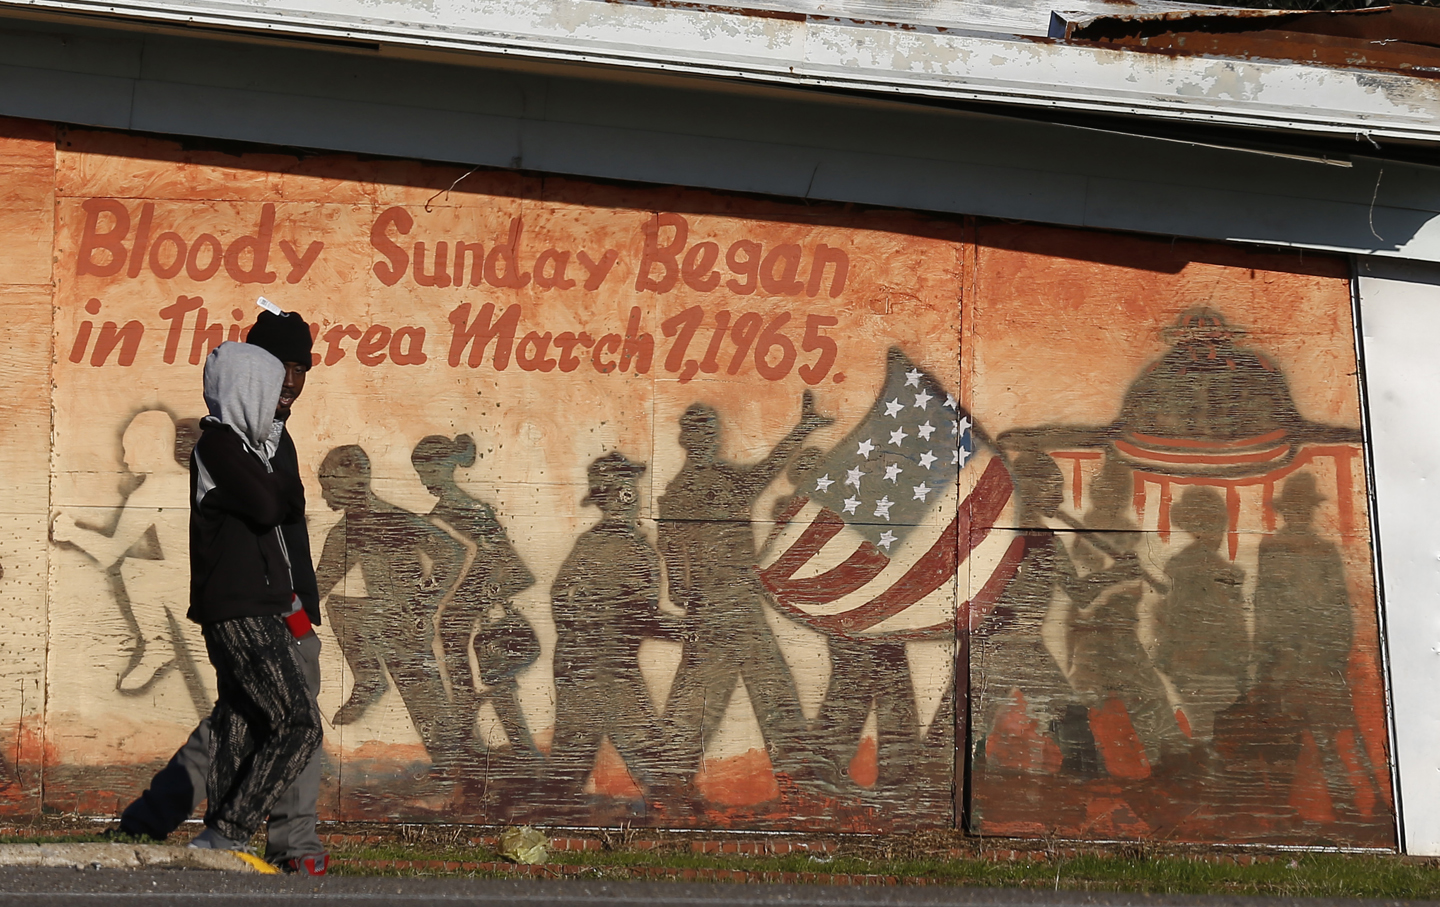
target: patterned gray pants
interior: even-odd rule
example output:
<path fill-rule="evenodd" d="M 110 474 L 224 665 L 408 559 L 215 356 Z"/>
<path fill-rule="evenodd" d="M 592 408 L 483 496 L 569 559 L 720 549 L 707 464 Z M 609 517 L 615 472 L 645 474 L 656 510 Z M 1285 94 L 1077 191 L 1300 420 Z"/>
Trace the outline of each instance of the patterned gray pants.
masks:
<path fill-rule="evenodd" d="M 125 809 L 121 817 L 120 832 L 163 840 L 183 824 L 206 801 L 206 786 L 210 763 L 211 717 L 207 714 L 165 766 L 151 780 L 148 788 Z M 323 751 L 317 750 L 305 770 L 271 809 L 267 825 L 265 860 L 275 864 L 287 859 L 325 853 L 326 849 L 317 832 L 317 808 L 322 776 Z M 294 641 L 306 673 L 308 692 L 312 700 L 318 697 L 321 688 L 320 665 L 321 641 L 314 631 Z"/>
<path fill-rule="evenodd" d="M 218 700 L 211 718 L 212 729 L 205 824 L 233 841 L 248 842 L 285 790 L 298 778 L 321 743 L 323 734 L 319 709 L 308 694 L 304 670 L 292 634 L 279 616 L 237 618 L 203 626 L 202 630 L 217 680 Z"/>

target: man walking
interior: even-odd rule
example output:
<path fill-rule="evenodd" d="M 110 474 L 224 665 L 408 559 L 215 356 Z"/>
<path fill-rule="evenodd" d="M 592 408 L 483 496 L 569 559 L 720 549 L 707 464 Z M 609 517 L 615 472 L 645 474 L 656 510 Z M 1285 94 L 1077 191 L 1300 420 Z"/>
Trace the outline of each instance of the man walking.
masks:
<path fill-rule="evenodd" d="M 242 850 L 283 792 L 297 778 L 320 745 L 322 733 L 318 707 L 306 690 L 303 667 L 286 616 L 299 610 L 280 524 L 303 513 L 303 488 L 296 477 L 273 471 L 266 451 L 275 434 L 274 417 L 286 371 L 280 360 L 255 345 L 222 342 L 206 359 L 203 393 L 210 415 L 201 422 L 202 434 L 191 457 L 192 495 L 190 544 L 191 604 L 187 617 L 200 624 L 217 681 L 218 697 L 212 716 L 205 830 L 191 842 L 191 847 Z"/>
<path fill-rule="evenodd" d="M 152 781 L 148 790 L 126 808 L 121 818 L 120 833 L 162 839 L 184 822 L 205 798 L 206 780 L 209 771 L 212 718 L 207 716 Z M 307 371 L 311 367 L 312 336 L 304 319 L 295 312 L 278 315 L 263 311 L 248 334 L 247 342 L 271 353 L 285 365 L 285 375 L 275 413 L 276 431 L 265 448 L 275 472 L 293 477 L 299 488 L 298 459 L 294 444 L 285 427 L 293 404 L 304 390 Z M 270 809 L 265 858 L 288 872 L 324 876 L 329 859 L 315 829 L 322 757 L 317 749 L 301 773 Z M 302 505 L 279 526 L 289 558 L 294 594 L 304 608 L 287 618 L 304 669 L 307 691 L 312 702 L 318 696 L 320 641 L 310 625 L 320 623 L 319 602 Z"/>

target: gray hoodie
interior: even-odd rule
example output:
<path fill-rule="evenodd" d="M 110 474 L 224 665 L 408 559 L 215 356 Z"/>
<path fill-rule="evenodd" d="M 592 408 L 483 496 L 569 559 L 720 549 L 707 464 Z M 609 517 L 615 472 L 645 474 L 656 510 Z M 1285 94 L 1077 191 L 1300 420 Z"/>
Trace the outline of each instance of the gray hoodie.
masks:
<path fill-rule="evenodd" d="M 299 606 L 280 524 L 301 519 L 305 499 L 297 470 L 274 471 L 264 453 L 276 433 L 274 417 L 286 370 L 279 360 L 258 346 L 232 342 L 219 345 L 206 360 L 203 383 L 204 395 L 210 414 L 200 422 L 203 430 L 192 454 L 192 504 L 190 518 L 191 604 L 188 617 L 203 625 L 244 617 L 282 615 Z"/>
<path fill-rule="evenodd" d="M 206 359 L 203 376 L 203 394 L 210 416 L 230 426 L 254 452 L 268 463 L 266 450 L 276 431 L 275 413 L 285 376 L 285 367 L 277 358 L 259 346 L 236 342 L 224 342 L 214 349 Z"/>

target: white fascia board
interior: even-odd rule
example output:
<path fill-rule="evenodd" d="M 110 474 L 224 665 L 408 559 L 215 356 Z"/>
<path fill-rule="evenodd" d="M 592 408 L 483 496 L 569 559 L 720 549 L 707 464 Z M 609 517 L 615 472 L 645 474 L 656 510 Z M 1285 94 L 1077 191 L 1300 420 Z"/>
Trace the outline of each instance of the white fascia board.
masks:
<path fill-rule="evenodd" d="M 1068 45 L 1045 40 L 902 24 L 605 0 L 247 0 L 235 2 L 108 2 L 104 0 L 0 0 L 0 8 L 118 17 L 134 22 L 252 31 L 280 36 L 358 41 L 387 46 L 640 68 L 793 85 L 854 89 L 921 97 L 1144 116 L 1257 128 L 1426 142 L 1440 141 L 1440 81 L 1389 73 L 1276 62 L 1180 56 Z"/>

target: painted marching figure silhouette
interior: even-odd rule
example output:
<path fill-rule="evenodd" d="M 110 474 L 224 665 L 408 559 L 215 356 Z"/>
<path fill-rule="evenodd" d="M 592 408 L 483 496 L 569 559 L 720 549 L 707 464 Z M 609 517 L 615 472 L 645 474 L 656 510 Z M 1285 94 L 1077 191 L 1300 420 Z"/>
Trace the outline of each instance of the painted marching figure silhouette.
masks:
<path fill-rule="evenodd" d="M 137 637 L 134 647 L 117 678 L 117 690 L 130 696 L 147 692 L 159 678 L 172 669 L 181 669 L 202 714 L 208 714 L 214 690 L 207 692 L 194 661 L 195 653 L 205 651 L 197 626 L 183 618 L 187 608 L 185 574 L 189 545 L 189 471 L 177 459 L 175 422 L 165 410 L 146 410 L 135 415 L 126 427 L 122 439 L 124 465 L 140 483 L 126 496 L 112 533 L 107 533 L 80 523 L 70 514 L 57 512 L 51 532 L 55 541 L 73 543 L 105 568 L 118 604 Z"/>
<path fill-rule="evenodd" d="M 441 609 L 438 629 L 458 720 L 472 726 L 486 701 L 493 705 L 514 755 L 530 759 L 539 759 L 527 720 L 517 700 L 516 674 L 539 659 L 540 647 L 535 631 L 508 603 L 535 582 L 534 576 L 519 556 L 490 505 L 467 494 L 455 481 L 455 469 L 473 467 L 477 451 L 472 436 L 461 434 L 452 439 L 434 434 L 419 441 L 410 460 L 424 485 L 438 499 L 428 517 L 451 528 L 467 551 L 465 569 L 451 601 Z M 479 674 L 472 670 L 470 658 L 472 641 Z"/>
<path fill-rule="evenodd" d="M 812 753 L 813 768 L 824 784 L 853 795 L 862 792 L 846 770 L 855 755 L 872 708 L 876 714 L 877 776 L 873 787 L 893 793 L 894 787 L 911 780 L 924 784 L 934 780 L 916 775 L 919 720 L 905 644 L 880 637 L 858 638 L 831 634 L 827 639 L 831 673 L 813 730 L 816 752 Z M 808 499 L 800 490 L 813 487 L 813 478 L 826 454 L 818 448 L 806 447 L 794 456 L 786 473 L 796 493 L 776 499 L 773 512 L 776 525 L 767 541 L 767 548 Z"/>
<path fill-rule="evenodd" d="M 578 539 L 551 587 L 552 608 L 558 633 L 555 656 L 556 722 L 551 756 L 552 774 L 566 798 L 578 801 L 603 740 L 607 735 L 650 800 L 666 801 L 680 793 L 694 767 L 683 764 L 669 751 L 667 738 L 651 703 L 639 661 L 640 645 L 645 638 L 680 639 L 683 621 L 660 611 L 661 567 L 658 555 L 637 524 L 639 505 L 638 480 L 647 467 L 615 451 L 593 461 L 588 468 L 588 494 L 581 502 L 599 507 L 602 519 Z"/>
<path fill-rule="evenodd" d="M 1077 533 L 1072 555 L 1074 561 L 1089 572 L 1086 577 L 1109 576 L 1110 584 L 1097 590 L 1088 606 L 1079 603 L 1070 612 L 1069 635 L 1072 683 L 1093 709 L 1101 708 L 1114 697 L 1123 704 L 1150 766 L 1155 766 L 1165 754 L 1186 744 L 1155 668 L 1139 637 L 1139 608 L 1147 583 L 1166 592 L 1166 584 L 1146 574 L 1135 554 L 1142 535 L 1127 511 L 1133 490 L 1133 474 L 1123 463 L 1109 458 L 1089 487 L 1089 508 L 1083 516 L 1083 530 Z"/>
<path fill-rule="evenodd" d="M 405 704 L 433 763 L 449 767 L 462 753 L 470 728 L 456 718 L 448 700 L 433 648 L 435 615 L 447 602 L 461 574 L 466 552 L 457 541 L 422 517 L 383 501 L 373 493 L 369 458 L 360 446 L 347 445 L 331 450 L 320 464 L 319 476 L 323 497 L 330 508 L 344 512 L 341 520 L 329 531 L 316 570 L 318 586 L 339 644 L 355 680 L 349 698 L 332 719 L 336 726 L 356 722 L 387 688 L 387 670 Z M 332 594 L 354 563 L 359 563 L 366 591 L 364 598 Z"/>
<path fill-rule="evenodd" d="M 1319 751 L 1333 803 L 1354 805 L 1352 784 L 1335 739 L 1342 730 L 1351 730 L 1360 741 L 1347 674 L 1354 637 L 1354 620 L 1346 585 L 1344 567 L 1338 547 L 1315 533 L 1314 512 L 1325 499 L 1317 490 L 1315 476 L 1308 472 L 1290 476 L 1273 506 L 1284 522 L 1283 528 L 1260 542 L 1255 599 L 1255 652 L 1258 676 L 1254 694 L 1263 697 L 1299 730 L 1310 730 Z M 1373 775 L 1362 745 L 1352 747 L 1367 779 Z M 1277 749 L 1299 750 L 1293 739 L 1277 741 Z M 1293 766 L 1286 781 L 1293 780 Z"/>
<path fill-rule="evenodd" d="M 1052 457 L 1028 450 L 1018 455 L 1012 464 L 1019 507 L 1019 525 L 1025 528 L 1026 552 L 1014 578 L 996 604 L 996 617 L 1005 623 L 972 642 L 972 690 L 977 692 L 976 759 L 984 758 L 987 771 L 994 766 L 996 743 L 1008 743 L 998 720 L 1011 705 L 1014 691 L 1021 694 L 1027 716 L 1038 723 L 1041 734 L 1050 734 L 1062 754 L 1062 767 L 1073 774 L 1092 775 L 1100 770 L 1087 710 L 1077 699 L 1074 689 L 1041 634 L 1057 588 L 1081 606 L 1088 603 L 1105 579 L 1094 576 L 1079 580 L 1068 552 L 1046 521 L 1055 517 L 1063 500 L 1064 479 Z"/>
<path fill-rule="evenodd" d="M 1156 663 L 1174 685 L 1199 752 L 1208 757 L 1216 714 L 1237 699 L 1248 669 L 1250 645 L 1245 619 L 1242 588 L 1246 572 L 1219 555 L 1229 520 L 1224 498 L 1214 488 L 1190 485 L 1172 510 L 1172 524 L 1195 538 L 1164 566 L 1171 588 L 1157 616 L 1158 636 Z"/>
<path fill-rule="evenodd" d="M 717 411 L 702 403 L 692 404 L 680 418 L 680 442 L 686 453 L 684 464 L 659 500 L 659 544 L 667 569 L 670 600 L 686 610 L 687 641 L 664 713 L 681 760 L 691 774 L 699 769 L 705 747 L 717 731 L 738 682 L 743 679 L 775 768 L 797 777 L 806 771 L 803 742 L 808 729 L 791 672 L 766 621 L 764 606 L 769 597 L 757 574 L 758 553 L 752 529 L 752 507 L 810 433 L 834 421 L 816 412 L 811 391 L 804 392 L 800 420 L 761 462 L 748 466 L 719 459 L 721 427 Z"/>

